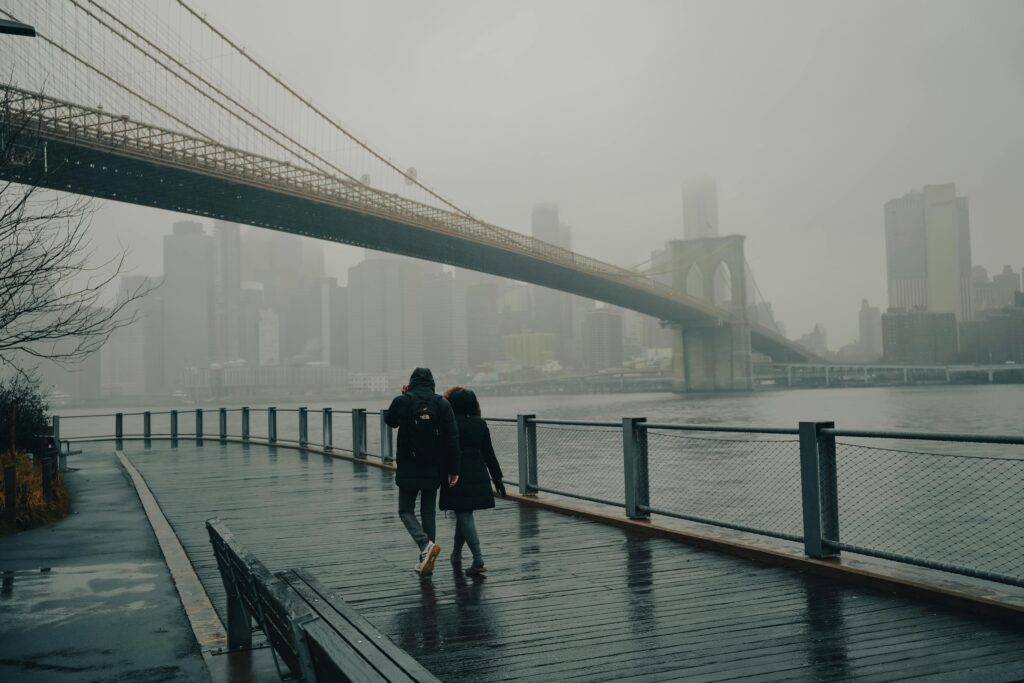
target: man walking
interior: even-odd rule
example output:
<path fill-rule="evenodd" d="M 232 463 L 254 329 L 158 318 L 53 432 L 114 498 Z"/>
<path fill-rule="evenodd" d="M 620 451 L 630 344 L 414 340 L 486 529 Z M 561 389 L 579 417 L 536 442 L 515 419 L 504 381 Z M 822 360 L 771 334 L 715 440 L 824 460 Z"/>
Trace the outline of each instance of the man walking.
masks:
<path fill-rule="evenodd" d="M 398 428 L 396 484 L 399 488 L 399 517 L 420 549 L 420 558 L 414 570 L 422 576 L 432 575 L 434 563 L 441 549 L 434 541 L 436 532 L 436 497 L 443 478 L 446 485 L 453 486 L 458 482 L 460 452 L 457 428 L 452 409 L 447 400 L 435 393 L 435 384 L 430 369 L 417 367 L 410 377 L 409 384 L 402 388 L 402 394 L 394 399 L 387 411 L 386 422 L 391 428 Z M 420 516 L 418 520 L 415 512 L 416 500 L 420 496 Z"/>

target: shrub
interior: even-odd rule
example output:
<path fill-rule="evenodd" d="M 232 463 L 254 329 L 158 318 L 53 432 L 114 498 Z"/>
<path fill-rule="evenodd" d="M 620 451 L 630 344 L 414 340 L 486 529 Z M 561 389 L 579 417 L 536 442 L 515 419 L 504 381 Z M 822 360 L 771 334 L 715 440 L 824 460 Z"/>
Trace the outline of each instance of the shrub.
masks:
<path fill-rule="evenodd" d="M 42 468 L 25 453 L 0 453 L 0 480 L 7 467 L 12 466 L 16 467 L 17 489 L 17 518 L 11 523 L 6 514 L 7 504 L 4 491 L 5 486 L 0 486 L 0 508 L 5 512 L 0 519 L 0 535 L 15 531 L 33 528 L 59 520 L 68 514 L 70 507 L 70 499 L 62 478 L 58 476 L 54 482 L 54 494 L 52 500 L 46 498 L 43 493 Z"/>
<path fill-rule="evenodd" d="M 39 382 L 19 374 L 0 381 L 0 452 L 11 450 L 11 424 L 12 406 L 14 411 L 14 451 L 31 451 L 36 447 L 36 435 L 48 433 L 49 425 L 47 413 L 48 407 L 39 388 Z"/>

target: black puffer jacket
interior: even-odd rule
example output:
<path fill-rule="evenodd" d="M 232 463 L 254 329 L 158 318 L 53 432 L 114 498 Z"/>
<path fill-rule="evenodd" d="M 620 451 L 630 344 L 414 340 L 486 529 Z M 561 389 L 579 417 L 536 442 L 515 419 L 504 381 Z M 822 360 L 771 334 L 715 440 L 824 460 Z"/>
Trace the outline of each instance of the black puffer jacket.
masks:
<path fill-rule="evenodd" d="M 461 476 L 456 486 L 450 488 L 446 486 L 441 489 L 439 506 L 441 510 L 464 511 L 492 508 L 496 505 L 491 486 L 491 480 L 502 481 L 503 475 L 494 452 L 487 423 L 479 416 L 457 415 L 455 419 L 458 426 L 461 451 Z"/>
<path fill-rule="evenodd" d="M 388 409 L 386 419 L 387 425 L 398 429 L 396 458 L 397 462 L 396 484 L 403 489 L 436 489 L 441 485 L 442 477 L 449 474 L 459 474 L 459 439 L 453 411 L 447 400 L 435 394 L 435 385 L 431 370 L 417 367 L 410 378 L 408 392 L 395 398 Z M 440 420 L 441 448 L 435 460 L 427 461 L 420 457 L 413 457 L 410 432 L 416 398 L 426 400 L 435 399 L 438 403 L 438 416 Z"/>

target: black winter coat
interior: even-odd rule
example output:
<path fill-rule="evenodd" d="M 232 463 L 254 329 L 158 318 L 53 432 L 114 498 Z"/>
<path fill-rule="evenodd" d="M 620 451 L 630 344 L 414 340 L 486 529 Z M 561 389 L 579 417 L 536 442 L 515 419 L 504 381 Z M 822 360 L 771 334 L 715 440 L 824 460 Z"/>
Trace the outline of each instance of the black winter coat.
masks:
<path fill-rule="evenodd" d="M 454 414 L 448 401 L 434 393 L 435 384 L 429 369 L 417 368 L 410 380 L 408 392 L 395 398 L 388 409 L 386 419 L 387 425 L 398 429 L 396 459 L 397 463 L 396 486 L 405 489 L 436 489 L 442 484 L 442 478 L 449 474 L 459 474 L 459 439 Z M 441 437 L 441 450 L 436 460 L 430 461 L 412 456 L 411 438 L 409 434 L 415 398 L 427 400 L 437 397 Z"/>
<path fill-rule="evenodd" d="M 491 480 L 500 481 L 504 478 L 494 452 L 488 427 L 484 420 L 479 416 L 457 415 L 455 419 L 458 426 L 461 452 L 461 476 L 455 487 L 442 486 L 439 505 L 441 510 L 464 511 L 494 508 L 495 502 L 491 486 Z"/>

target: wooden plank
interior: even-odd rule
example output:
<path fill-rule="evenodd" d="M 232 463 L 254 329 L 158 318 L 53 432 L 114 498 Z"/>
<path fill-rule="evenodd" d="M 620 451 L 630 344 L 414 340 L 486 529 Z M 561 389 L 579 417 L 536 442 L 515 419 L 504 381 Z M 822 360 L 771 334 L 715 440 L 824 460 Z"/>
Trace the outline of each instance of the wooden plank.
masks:
<path fill-rule="evenodd" d="M 1024 631 L 1018 627 L 986 622 L 944 608 L 785 569 L 766 566 L 634 532 L 503 501 L 476 517 L 490 574 L 480 581 L 464 577 L 446 563 L 454 521 L 438 513 L 438 539 L 444 549 L 432 580 L 421 580 L 410 570 L 419 553 L 398 519 L 393 473 L 353 463 L 282 449 L 210 445 L 200 448 L 159 449 L 129 454 L 148 481 L 219 611 L 225 604 L 215 559 L 203 532 L 203 520 L 217 514 L 271 570 L 301 565 L 397 645 L 446 681 L 672 679 L 717 680 L 747 676 L 761 680 L 891 678 L 901 670 L 920 676 L 940 676 L 949 671 L 971 671 L 991 661 L 992 680 L 1014 680 L 1012 665 L 1024 650 Z"/>

